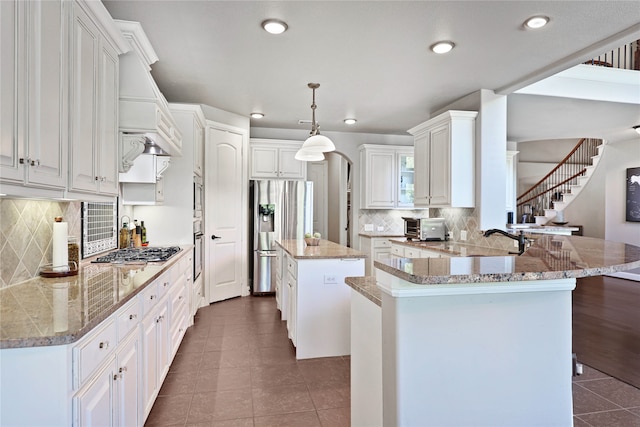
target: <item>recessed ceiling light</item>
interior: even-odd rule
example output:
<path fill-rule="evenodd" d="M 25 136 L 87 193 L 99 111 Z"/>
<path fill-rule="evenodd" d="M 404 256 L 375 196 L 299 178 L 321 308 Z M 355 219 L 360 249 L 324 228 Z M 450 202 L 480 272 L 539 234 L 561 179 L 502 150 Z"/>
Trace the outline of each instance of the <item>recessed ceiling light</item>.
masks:
<path fill-rule="evenodd" d="M 272 34 L 280 34 L 284 32 L 288 29 L 288 25 L 284 22 L 276 19 L 269 19 L 262 22 L 262 26 L 264 30 Z"/>
<path fill-rule="evenodd" d="M 264 117 L 264 115 L 263 113 L 255 112 L 250 114 L 250 117 L 256 119 L 260 119 Z"/>
<path fill-rule="evenodd" d="M 550 21 L 549 17 L 540 15 L 538 16 L 534 16 L 527 19 L 524 24 L 526 28 L 535 29 L 541 28 L 545 26 Z"/>
<path fill-rule="evenodd" d="M 346 118 L 348 119 L 344 119 L 344 123 L 348 125 L 352 125 L 356 123 L 358 121 L 354 118 Z"/>
<path fill-rule="evenodd" d="M 430 48 L 434 53 L 441 54 L 447 53 L 453 49 L 455 45 L 453 42 L 449 41 L 440 41 L 430 46 Z"/>

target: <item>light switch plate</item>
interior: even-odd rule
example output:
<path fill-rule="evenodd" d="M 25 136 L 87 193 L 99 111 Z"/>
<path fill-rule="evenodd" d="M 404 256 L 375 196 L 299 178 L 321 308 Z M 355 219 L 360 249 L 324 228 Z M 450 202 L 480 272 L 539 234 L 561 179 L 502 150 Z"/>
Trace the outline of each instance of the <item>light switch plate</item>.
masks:
<path fill-rule="evenodd" d="M 373 224 L 365 224 L 364 227 L 364 231 L 373 231 L 374 229 L 374 228 Z"/>
<path fill-rule="evenodd" d="M 467 239 L 467 231 L 465 230 L 461 230 L 460 233 L 460 240 L 462 241 L 466 241 Z"/>

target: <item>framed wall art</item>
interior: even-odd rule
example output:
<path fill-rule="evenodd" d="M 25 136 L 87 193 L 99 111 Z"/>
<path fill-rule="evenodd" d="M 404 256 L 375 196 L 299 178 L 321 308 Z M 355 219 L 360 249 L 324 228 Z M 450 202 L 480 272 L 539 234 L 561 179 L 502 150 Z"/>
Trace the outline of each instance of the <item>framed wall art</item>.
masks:
<path fill-rule="evenodd" d="M 640 222 L 640 167 L 636 167 L 634 168 L 627 168 L 626 173 L 626 222 Z"/>

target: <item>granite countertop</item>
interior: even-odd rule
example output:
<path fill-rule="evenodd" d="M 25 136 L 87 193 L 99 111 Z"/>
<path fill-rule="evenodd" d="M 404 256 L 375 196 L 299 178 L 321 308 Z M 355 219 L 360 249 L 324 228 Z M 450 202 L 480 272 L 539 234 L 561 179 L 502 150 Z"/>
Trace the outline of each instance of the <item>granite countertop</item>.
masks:
<path fill-rule="evenodd" d="M 394 258 L 375 260 L 374 266 L 390 274 L 411 283 L 423 285 L 527 281 L 575 278 L 613 273 L 640 267 L 640 247 L 627 244 L 580 236 L 548 235 L 540 235 L 522 256 L 494 256 L 483 248 L 477 248 L 483 252 L 464 257 L 407 259 L 403 258 Z M 448 244 L 453 251 L 456 245 L 438 241 L 446 249 Z"/>
<path fill-rule="evenodd" d="M 71 344 L 79 339 L 129 301 L 143 289 L 186 254 L 193 247 L 185 244 L 180 252 L 165 262 L 155 262 L 144 265 L 131 264 L 116 266 L 111 264 L 91 263 L 91 259 L 82 261 L 77 275 L 58 278 L 46 278 L 39 276 L 21 283 L 0 289 L 0 349 Z"/>
<path fill-rule="evenodd" d="M 404 237 L 404 233 L 395 232 L 387 231 L 380 231 L 378 232 L 373 231 L 369 232 L 360 232 L 359 235 L 360 236 L 375 238 L 379 238 L 377 237 L 383 238 Z"/>
<path fill-rule="evenodd" d="M 392 243 L 428 250 L 439 252 L 449 256 L 505 256 L 509 255 L 508 251 L 472 245 L 464 244 L 458 242 L 446 241 L 423 241 L 407 240 L 405 237 L 397 239 L 389 239 Z"/>
<path fill-rule="evenodd" d="M 361 294 L 368 299 L 378 306 L 381 306 L 381 290 L 377 285 L 375 277 L 371 276 L 365 276 L 361 277 L 345 277 L 345 283 L 356 291 Z"/>
<path fill-rule="evenodd" d="M 348 247 L 340 245 L 330 241 L 322 239 L 318 246 L 308 246 L 302 238 L 295 240 L 289 240 L 277 241 L 277 244 L 281 246 L 287 253 L 295 259 L 333 259 L 356 258 L 367 258 L 366 254 Z"/>

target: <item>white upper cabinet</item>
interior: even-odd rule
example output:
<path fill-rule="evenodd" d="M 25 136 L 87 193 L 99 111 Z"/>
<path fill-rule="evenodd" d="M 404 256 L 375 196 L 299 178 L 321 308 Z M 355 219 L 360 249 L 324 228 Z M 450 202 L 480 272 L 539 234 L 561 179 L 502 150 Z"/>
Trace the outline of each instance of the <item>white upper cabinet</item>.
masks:
<path fill-rule="evenodd" d="M 295 155 L 302 145 L 302 142 L 281 140 L 259 139 L 250 139 L 251 164 L 250 179 L 306 179 L 306 162 L 299 161 L 295 159 Z"/>
<path fill-rule="evenodd" d="M 414 136 L 415 164 L 415 196 L 414 203 L 416 207 L 475 207 L 475 118 L 478 112 L 450 110 L 407 131 Z"/>
<path fill-rule="evenodd" d="M 70 91 L 72 122 L 70 144 L 71 142 L 70 190 L 112 195 L 118 195 L 118 87 L 119 65 L 118 54 L 89 15 L 79 3 L 74 3 L 71 33 L 72 40 L 71 67 L 71 86 Z"/>
<path fill-rule="evenodd" d="M 362 209 L 396 208 L 413 208 L 414 174 L 413 166 L 414 162 L 413 147 L 364 144 L 360 146 L 361 183 L 360 188 L 361 193 L 360 202 Z"/>
<path fill-rule="evenodd" d="M 0 65 L 0 121 L 1 125 L 0 178 L 23 185 L 44 188 L 65 189 L 67 182 L 67 107 L 66 92 L 67 54 L 65 16 L 70 4 L 59 1 L 23 2 L 3 1 L 0 5 L 0 41 L 3 54 Z"/>
<path fill-rule="evenodd" d="M 119 63 L 118 54 L 130 49 L 101 2 L 53 0 L 49 1 L 0 1 L 0 42 L 3 54 L 0 64 L 0 122 L 1 126 L 0 157 L 0 179 L 3 184 L 10 184 L 7 193 L 19 196 L 68 196 L 67 190 L 111 196 L 117 195 L 117 155 L 117 113 Z"/>

